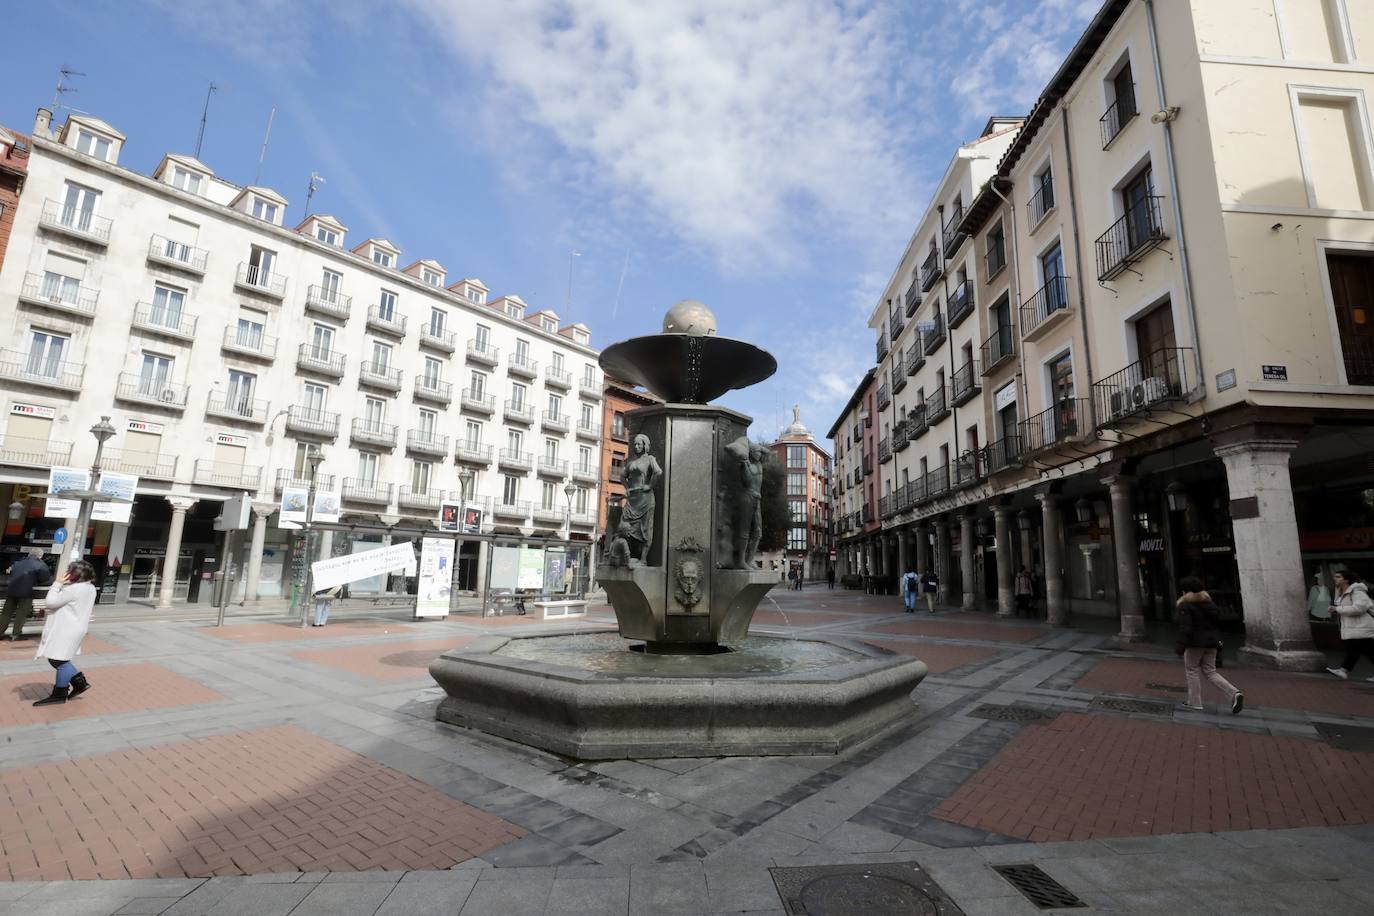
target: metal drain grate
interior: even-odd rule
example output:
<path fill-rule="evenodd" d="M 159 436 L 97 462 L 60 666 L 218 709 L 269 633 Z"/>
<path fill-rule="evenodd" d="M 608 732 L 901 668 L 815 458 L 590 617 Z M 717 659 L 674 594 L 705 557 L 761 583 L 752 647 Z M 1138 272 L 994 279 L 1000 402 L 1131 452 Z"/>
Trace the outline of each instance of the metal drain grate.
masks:
<path fill-rule="evenodd" d="M 1171 684 L 1155 683 L 1146 683 L 1145 688 L 1179 694 L 1186 694 L 1186 688 Z"/>
<path fill-rule="evenodd" d="M 993 865 L 994 870 L 998 872 L 1024 896 L 1040 909 L 1079 908 L 1086 907 L 1087 904 L 1039 867 L 1033 864 Z"/>
<path fill-rule="evenodd" d="M 774 867 L 769 870 L 788 916 L 849 916 L 860 913 L 870 916 L 963 916 L 963 912 L 916 862 L 826 866 Z"/>
<path fill-rule="evenodd" d="M 1119 712 L 1171 716 L 1173 708 L 1170 704 L 1143 700 L 1126 699 L 1107 697 L 1096 697 L 1090 702 L 1090 706 Z"/>
<path fill-rule="evenodd" d="M 1042 709 L 1024 706 L 989 704 L 982 704 L 967 713 L 968 716 L 996 721 L 1001 721 L 1021 723 L 1041 722 L 1055 718 L 1056 714 Z"/>

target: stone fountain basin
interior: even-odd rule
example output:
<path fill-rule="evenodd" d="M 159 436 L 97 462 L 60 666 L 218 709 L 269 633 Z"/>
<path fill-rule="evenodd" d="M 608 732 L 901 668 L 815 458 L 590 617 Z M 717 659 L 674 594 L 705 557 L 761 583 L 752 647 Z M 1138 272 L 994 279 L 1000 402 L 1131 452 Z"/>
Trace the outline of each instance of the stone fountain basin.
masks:
<path fill-rule="evenodd" d="M 614 631 L 575 630 L 526 636 L 487 636 L 445 653 L 429 665 L 431 674 L 447 695 L 435 712 L 439 721 L 471 728 L 575 759 L 593 759 L 836 754 L 881 732 L 916 710 L 910 694 L 929 671 L 923 662 L 854 640 L 749 637 L 732 653 L 691 657 L 641 655 Z"/>

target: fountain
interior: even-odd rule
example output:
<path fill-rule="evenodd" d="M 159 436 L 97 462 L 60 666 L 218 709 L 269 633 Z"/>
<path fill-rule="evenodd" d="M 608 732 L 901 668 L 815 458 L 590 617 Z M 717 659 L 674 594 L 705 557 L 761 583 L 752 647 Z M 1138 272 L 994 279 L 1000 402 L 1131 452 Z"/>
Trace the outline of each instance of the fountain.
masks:
<path fill-rule="evenodd" d="M 834 638 L 785 639 L 748 635 L 755 609 L 778 579 L 754 561 L 761 533 L 760 492 L 766 449 L 747 438 L 750 417 L 707 403 L 728 391 L 758 383 L 777 371 L 774 357 L 749 343 L 717 336 L 715 318 L 705 305 L 689 300 L 676 304 L 665 316 L 662 333 L 623 341 L 604 350 L 599 363 L 607 373 L 645 387 L 666 402 L 626 413 L 631 450 L 623 469 L 626 498 L 607 524 L 605 548 L 596 574 L 616 614 L 618 630 L 482 637 L 435 660 L 429 670 L 447 695 L 437 709 L 437 718 L 580 759 L 835 753 L 876 733 L 912 711 L 911 692 L 928 671 L 924 663 L 859 642 Z"/>

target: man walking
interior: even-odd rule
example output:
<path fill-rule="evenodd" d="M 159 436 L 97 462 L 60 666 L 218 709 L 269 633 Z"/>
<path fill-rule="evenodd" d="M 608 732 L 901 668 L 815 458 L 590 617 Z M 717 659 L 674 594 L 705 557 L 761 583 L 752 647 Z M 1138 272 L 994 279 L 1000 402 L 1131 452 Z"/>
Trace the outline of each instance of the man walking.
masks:
<path fill-rule="evenodd" d="M 46 563 L 41 559 L 43 552 L 41 548 L 29 548 L 24 556 L 12 566 L 3 608 L 0 614 L 0 639 L 5 639 L 4 631 L 13 618 L 13 640 L 20 640 L 24 626 L 33 609 L 33 593 L 35 588 L 51 585 L 53 577 Z"/>
<path fill-rule="evenodd" d="M 905 612 L 914 614 L 920 585 L 920 579 L 912 568 L 901 576 L 901 590 L 903 597 Z"/>
<path fill-rule="evenodd" d="M 836 576 L 835 570 L 833 566 L 827 568 L 826 582 L 829 590 L 833 590 L 835 586 Z"/>

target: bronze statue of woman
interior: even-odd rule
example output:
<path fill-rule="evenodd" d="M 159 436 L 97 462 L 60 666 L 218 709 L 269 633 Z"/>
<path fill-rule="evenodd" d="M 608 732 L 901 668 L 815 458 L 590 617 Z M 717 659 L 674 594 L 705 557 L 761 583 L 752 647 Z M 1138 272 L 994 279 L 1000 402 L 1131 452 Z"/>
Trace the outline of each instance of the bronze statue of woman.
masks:
<path fill-rule="evenodd" d="M 642 433 L 634 437 L 632 449 L 634 455 L 623 467 L 623 482 L 627 493 L 616 535 L 627 540 L 632 558 L 642 561 L 646 559 L 652 542 L 655 507 L 654 489 L 661 477 L 663 472 L 655 457 L 649 453 L 649 437 Z"/>

